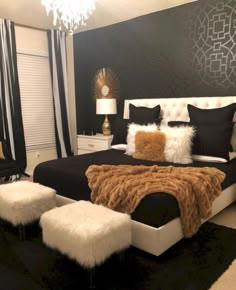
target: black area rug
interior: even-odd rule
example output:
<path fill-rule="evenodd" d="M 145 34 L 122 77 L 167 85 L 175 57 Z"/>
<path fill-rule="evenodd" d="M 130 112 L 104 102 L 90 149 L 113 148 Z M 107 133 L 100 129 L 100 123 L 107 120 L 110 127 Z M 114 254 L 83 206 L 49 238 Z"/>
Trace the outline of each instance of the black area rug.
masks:
<path fill-rule="evenodd" d="M 111 290 L 119 289 L 126 290 L 130 289 L 141 290 L 202 290 L 209 289 L 213 283 L 229 266 L 236 257 L 236 230 L 206 222 L 192 239 L 184 239 L 178 243 L 159 257 L 155 257 L 132 247 L 126 252 L 125 259 L 121 262 L 115 254 L 101 266 L 96 268 L 96 289 L 107 289 Z M 44 289 L 57 290 L 61 290 L 88 289 L 89 285 L 88 272 L 82 268 L 75 262 L 70 260 L 56 251 L 49 249 L 42 243 L 39 228 L 35 225 L 28 227 L 27 230 L 28 239 L 23 242 L 18 240 L 17 232 L 10 225 L 2 224 L 0 228 L 0 290 L 40 290 Z"/>

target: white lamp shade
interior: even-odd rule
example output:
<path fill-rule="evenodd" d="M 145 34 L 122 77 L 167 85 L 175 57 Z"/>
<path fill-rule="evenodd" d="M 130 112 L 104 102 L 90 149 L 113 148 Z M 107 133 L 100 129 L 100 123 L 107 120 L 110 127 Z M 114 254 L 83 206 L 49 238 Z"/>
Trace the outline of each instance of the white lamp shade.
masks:
<path fill-rule="evenodd" d="M 115 114 L 117 113 L 117 109 L 116 100 L 115 98 L 103 98 L 101 99 L 96 99 L 96 114 L 106 115 Z"/>

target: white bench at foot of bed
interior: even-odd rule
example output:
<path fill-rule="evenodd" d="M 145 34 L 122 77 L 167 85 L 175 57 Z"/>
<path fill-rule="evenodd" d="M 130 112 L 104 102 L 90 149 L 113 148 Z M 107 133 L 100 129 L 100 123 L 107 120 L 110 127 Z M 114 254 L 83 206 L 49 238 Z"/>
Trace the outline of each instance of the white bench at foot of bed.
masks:
<path fill-rule="evenodd" d="M 55 207 L 56 203 L 55 196 L 56 198 L 56 191 L 49 187 L 40 184 L 27 181 L 17 181 L 12 183 L 2 184 L 0 186 L 0 217 L 15 226 L 21 225 L 25 225 L 35 221 L 40 218 L 43 213 Z"/>
<path fill-rule="evenodd" d="M 103 206 L 94 204 L 88 201 L 79 201 L 74 203 L 68 204 L 51 210 L 45 213 L 41 217 L 40 222 L 42 229 L 44 243 L 50 247 L 58 250 L 62 253 L 75 260 L 82 266 L 86 268 L 92 268 L 102 263 L 114 253 L 117 253 L 129 247 L 131 240 L 131 221 L 129 215 L 111 210 Z"/>
<path fill-rule="evenodd" d="M 132 220 L 132 246 L 145 251 L 156 256 L 160 255 L 173 245 L 183 238 L 183 234 L 181 225 L 180 218 L 175 218 L 175 219 L 164 225 L 158 228 L 155 228 L 136 221 Z M 229 187 L 223 191 L 219 197 L 214 201 L 212 209 L 212 217 L 218 213 L 236 200 L 236 184 Z M 57 196 L 57 206 L 59 206 L 70 203 L 75 202 L 75 200 L 71 199 L 58 195 Z M 201 221 L 204 223 L 206 220 Z"/>

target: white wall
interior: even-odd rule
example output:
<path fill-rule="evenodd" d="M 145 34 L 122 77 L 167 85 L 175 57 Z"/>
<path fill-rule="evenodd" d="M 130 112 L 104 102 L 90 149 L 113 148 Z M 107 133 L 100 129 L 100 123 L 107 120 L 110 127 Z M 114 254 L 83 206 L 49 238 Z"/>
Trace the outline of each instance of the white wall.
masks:
<path fill-rule="evenodd" d="M 16 35 L 16 45 L 18 51 L 22 51 L 38 54 L 48 55 L 48 50 L 47 35 L 45 31 L 17 26 L 15 27 Z M 69 43 L 68 65 L 69 85 L 69 95 L 71 116 L 70 119 L 70 126 L 72 134 L 73 143 L 74 143 L 76 147 L 76 127 L 75 104 L 74 82 L 73 61 L 73 38 L 70 38 Z M 36 165 L 44 161 L 58 158 L 57 157 L 56 150 L 55 146 L 51 148 L 45 148 L 38 150 L 27 150 L 27 165 L 26 172 L 31 175 Z"/>

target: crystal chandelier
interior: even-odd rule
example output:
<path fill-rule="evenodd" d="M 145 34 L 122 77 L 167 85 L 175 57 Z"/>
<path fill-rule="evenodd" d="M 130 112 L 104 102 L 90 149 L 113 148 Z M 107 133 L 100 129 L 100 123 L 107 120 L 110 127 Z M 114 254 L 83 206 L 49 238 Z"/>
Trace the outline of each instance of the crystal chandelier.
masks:
<path fill-rule="evenodd" d="M 42 5 L 46 7 L 47 15 L 52 11 L 53 19 L 53 25 L 58 25 L 60 30 L 63 26 L 69 31 L 71 35 L 80 25 L 85 26 L 88 18 L 92 13 L 95 8 L 95 0 L 41 0 Z"/>

